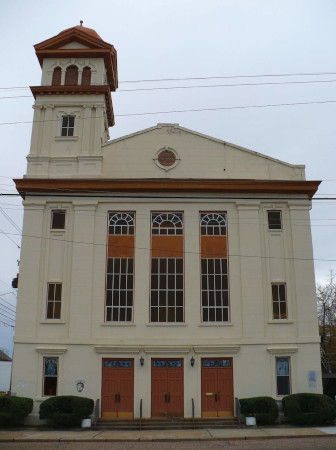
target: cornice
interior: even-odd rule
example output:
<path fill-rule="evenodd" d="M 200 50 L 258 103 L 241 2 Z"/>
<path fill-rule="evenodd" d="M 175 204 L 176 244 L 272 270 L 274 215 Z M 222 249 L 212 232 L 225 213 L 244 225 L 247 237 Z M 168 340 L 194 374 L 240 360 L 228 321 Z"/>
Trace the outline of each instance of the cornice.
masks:
<path fill-rule="evenodd" d="M 102 94 L 105 96 L 106 110 L 108 121 L 109 126 L 113 126 L 115 122 L 114 121 L 114 115 L 112 101 L 110 91 L 110 86 L 106 85 L 74 86 L 67 86 L 64 85 L 60 86 L 31 86 L 30 88 L 35 100 L 37 95 L 58 95 L 97 95 Z"/>
<path fill-rule="evenodd" d="M 50 356 L 55 356 L 64 354 L 67 350 L 67 348 L 43 347 L 37 347 L 35 350 L 39 353 L 43 355 Z"/>
<path fill-rule="evenodd" d="M 99 354 L 137 354 L 140 352 L 141 348 L 140 346 L 95 346 L 95 351 Z"/>
<path fill-rule="evenodd" d="M 207 345 L 200 345 L 198 346 L 194 346 L 193 348 L 195 353 L 198 354 L 206 353 L 215 354 L 221 354 L 225 355 L 230 354 L 236 354 L 238 353 L 240 349 L 240 345 L 221 345 L 217 346 Z"/>
<path fill-rule="evenodd" d="M 231 180 L 215 179 L 106 179 L 68 179 L 60 178 L 56 179 L 28 178 L 23 179 L 14 179 L 18 191 L 23 198 L 27 193 L 53 193 L 61 190 L 63 194 L 68 194 L 122 192 L 150 192 L 155 193 L 159 192 L 174 193 L 207 193 L 234 194 L 238 193 L 255 194 L 287 194 L 306 195 L 309 199 L 313 197 L 321 181 L 264 180 L 230 179 Z"/>
<path fill-rule="evenodd" d="M 270 353 L 276 355 L 284 355 L 293 354 L 297 352 L 298 351 L 298 347 L 289 347 L 283 346 L 285 347 L 268 347 L 267 350 Z"/>

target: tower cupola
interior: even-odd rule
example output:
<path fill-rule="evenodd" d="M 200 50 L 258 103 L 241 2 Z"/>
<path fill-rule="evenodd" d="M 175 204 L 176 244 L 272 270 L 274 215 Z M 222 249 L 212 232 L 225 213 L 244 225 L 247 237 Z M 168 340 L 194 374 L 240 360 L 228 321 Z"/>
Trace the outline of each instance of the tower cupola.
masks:
<path fill-rule="evenodd" d="M 108 128 L 114 125 L 114 115 L 111 94 L 118 88 L 117 53 L 114 47 L 102 39 L 95 30 L 83 26 L 82 20 L 80 25 L 65 30 L 53 37 L 34 46 L 42 71 L 41 85 L 30 87 L 35 100 L 35 110 L 30 154 L 28 158 L 28 176 L 96 176 L 100 174 L 101 145 L 107 142 L 109 138 Z M 58 175 L 57 165 L 67 169 Z"/>

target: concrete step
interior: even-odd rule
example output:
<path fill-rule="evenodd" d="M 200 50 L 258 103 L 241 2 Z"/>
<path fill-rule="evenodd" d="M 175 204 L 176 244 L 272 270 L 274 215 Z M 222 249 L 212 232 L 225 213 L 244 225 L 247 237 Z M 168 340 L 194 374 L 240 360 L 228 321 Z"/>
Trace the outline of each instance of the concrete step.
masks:
<path fill-rule="evenodd" d="M 188 419 L 179 419 L 181 418 L 173 419 L 170 418 L 166 419 L 143 419 L 140 426 L 140 419 L 127 420 L 109 419 L 100 419 L 98 420 L 95 428 L 100 429 L 130 430 L 146 429 L 148 430 L 171 429 L 216 428 L 237 428 L 241 426 L 237 419 L 230 418 L 228 419 L 194 419 L 196 420 Z"/>

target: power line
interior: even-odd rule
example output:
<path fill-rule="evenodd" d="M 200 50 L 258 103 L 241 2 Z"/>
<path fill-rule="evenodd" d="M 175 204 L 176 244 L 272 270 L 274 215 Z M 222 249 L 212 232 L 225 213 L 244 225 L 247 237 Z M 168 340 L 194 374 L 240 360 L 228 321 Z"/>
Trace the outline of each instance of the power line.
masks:
<path fill-rule="evenodd" d="M 0 321 L 5 327 L 9 327 L 8 326 L 12 328 L 14 328 L 16 327 L 12 325 L 7 322 L 5 322 L 1 320 Z"/>
<path fill-rule="evenodd" d="M 0 312 L 5 313 L 10 315 L 11 316 L 7 318 L 9 318 L 14 321 L 15 321 L 15 314 L 9 310 L 10 311 L 5 310 L 3 305 L 0 304 Z"/>
<path fill-rule="evenodd" d="M 286 260 L 311 261 L 315 261 L 336 262 L 336 259 L 310 258 L 286 257 L 282 257 L 254 255 L 228 254 L 228 258 L 234 257 L 251 258 Z M 68 243 L 106 247 L 108 243 L 96 243 L 92 242 L 78 241 L 67 239 L 61 239 L 23 234 L 21 235 L 28 238 L 45 240 L 56 241 L 64 243 Z M 130 248 L 140 250 L 144 250 L 151 251 L 153 248 L 146 247 L 142 247 L 122 245 L 114 245 L 113 248 Z M 191 254 L 200 255 L 200 252 L 188 251 L 183 251 L 183 254 Z M 171 249 L 156 249 L 163 252 L 171 252 Z M 213 257 L 218 255 L 214 252 Z M 9 234 L 16 235 L 15 233 L 7 233 Z M 222 256 L 222 253 L 219 253 L 218 256 Z"/>
<path fill-rule="evenodd" d="M 140 83 L 155 82 L 178 81 L 206 80 L 223 79 L 251 78 L 283 77 L 296 76 L 317 76 L 336 75 L 336 72 L 311 72 L 293 73 L 271 74 L 264 74 L 242 75 L 213 76 L 197 77 L 181 77 L 163 78 L 153 79 L 131 80 L 124 80 L 118 81 L 119 84 L 128 83 Z M 12 87 L 0 87 L 0 90 L 8 90 L 25 89 L 29 89 L 29 86 L 14 86 Z M 95 85 L 94 83 L 90 85 Z"/>
<path fill-rule="evenodd" d="M 15 229 L 21 233 L 22 230 L 18 227 L 18 226 L 10 217 L 3 209 L 4 208 L 0 207 L 0 211 L 9 222 Z"/>
<path fill-rule="evenodd" d="M 7 309 L 12 313 L 16 314 L 16 310 L 5 305 L 6 304 L 1 304 L 0 302 L 0 307 L 3 307 Z M 2 300 L 1 296 L 0 299 L 4 302 L 5 302 L 3 298 Z M 8 302 L 5 303 L 9 304 Z"/>
<path fill-rule="evenodd" d="M 0 314 L 0 315 L 7 318 L 8 319 L 14 322 L 15 322 L 15 319 L 14 319 L 10 317 L 5 314 L 4 315 L 1 311 Z"/>
<path fill-rule="evenodd" d="M 227 110 L 231 110 L 254 109 L 277 107 L 300 106 L 311 105 L 316 104 L 331 104 L 336 103 L 336 100 L 327 100 L 323 101 L 296 102 L 290 103 L 269 104 L 259 105 L 252 105 L 234 106 L 224 107 L 206 108 L 194 109 L 176 110 L 164 111 L 146 112 L 136 113 L 116 114 L 115 117 L 127 117 L 140 116 L 151 115 L 166 114 L 179 113 L 213 111 Z M 46 120 L 23 121 L 5 122 L 1 122 L 0 125 L 7 125 L 26 124 L 39 123 L 54 122 L 59 120 L 57 119 L 48 119 Z M 92 120 L 93 118 L 80 117 L 82 118 L 77 118 L 77 120 Z M 98 116 L 94 119 L 100 119 L 104 118 L 104 116 Z"/>
<path fill-rule="evenodd" d="M 8 233 L 4 232 L 0 227 L 0 233 L 6 236 L 13 244 L 17 246 L 18 249 L 20 249 L 20 246 L 12 239 L 8 236 Z"/>
<path fill-rule="evenodd" d="M 285 85 L 301 85 L 312 84 L 335 83 L 336 80 L 311 80 L 307 81 L 296 81 L 274 82 L 245 83 L 229 84 L 203 85 L 196 85 L 176 86 L 154 87 L 147 88 L 125 89 L 120 89 L 115 93 L 126 92 L 154 91 L 159 90 L 169 90 L 192 89 L 214 88 L 243 87 L 268 86 Z M 31 98 L 32 94 L 28 95 L 8 96 L 0 96 L 0 99 L 8 99 L 27 98 Z"/>

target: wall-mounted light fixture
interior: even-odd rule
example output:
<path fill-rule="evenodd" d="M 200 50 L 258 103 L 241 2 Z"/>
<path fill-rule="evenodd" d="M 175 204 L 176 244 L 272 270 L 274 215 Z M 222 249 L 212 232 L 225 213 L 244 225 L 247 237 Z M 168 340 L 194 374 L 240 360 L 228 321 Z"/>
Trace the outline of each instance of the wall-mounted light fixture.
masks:
<path fill-rule="evenodd" d="M 190 361 L 191 367 L 194 367 L 195 361 L 194 357 L 191 357 Z"/>
<path fill-rule="evenodd" d="M 140 366 L 142 367 L 144 364 L 144 360 L 143 356 L 141 356 L 140 361 Z"/>

